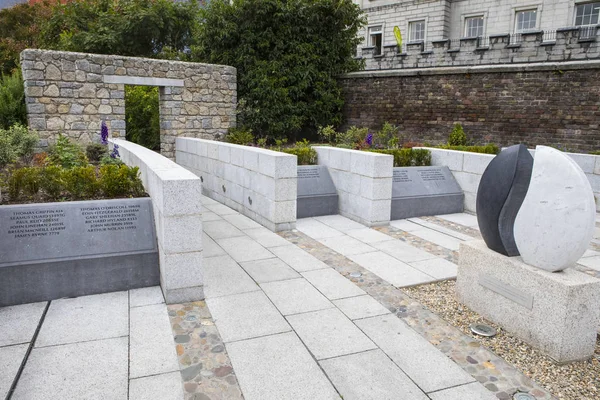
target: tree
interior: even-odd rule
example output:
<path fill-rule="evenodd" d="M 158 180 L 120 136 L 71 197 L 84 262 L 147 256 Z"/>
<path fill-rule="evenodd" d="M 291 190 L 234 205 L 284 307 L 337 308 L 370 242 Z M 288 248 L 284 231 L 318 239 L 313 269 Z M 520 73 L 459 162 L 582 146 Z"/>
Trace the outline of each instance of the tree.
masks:
<path fill-rule="evenodd" d="M 156 151 L 160 151 L 160 129 L 158 88 L 145 86 L 126 86 L 125 96 L 126 139 L 139 144 Z"/>
<path fill-rule="evenodd" d="M 27 116 L 25 103 L 23 82 L 20 69 L 16 69 L 9 75 L 0 74 L 0 129 L 8 129 L 15 124 L 19 123 L 25 125 L 27 124 Z"/>
<path fill-rule="evenodd" d="M 293 140 L 298 133 L 308 134 L 315 132 L 319 125 L 336 125 L 341 122 L 342 94 L 337 79 L 339 75 L 360 69 L 361 63 L 352 56 L 361 39 L 356 35 L 365 22 L 359 7 L 353 4 L 351 0 L 232 0 L 213 0 L 201 12 L 201 21 L 192 50 L 192 59 L 212 63 L 231 65 L 237 68 L 239 122 L 251 128 L 258 136 L 289 137 Z"/>

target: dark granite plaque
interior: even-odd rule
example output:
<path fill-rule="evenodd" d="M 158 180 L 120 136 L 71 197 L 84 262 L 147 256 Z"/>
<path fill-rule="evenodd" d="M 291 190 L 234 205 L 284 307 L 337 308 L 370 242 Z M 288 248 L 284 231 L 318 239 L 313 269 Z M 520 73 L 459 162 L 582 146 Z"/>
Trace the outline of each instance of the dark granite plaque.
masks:
<path fill-rule="evenodd" d="M 447 166 L 439 167 L 397 167 L 393 169 L 392 202 L 391 220 L 414 217 L 462 212 L 464 196 L 462 190 L 454 178 Z"/>
<path fill-rule="evenodd" d="M 298 166 L 297 191 L 297 218 L 302 218 L 325 215 L 332 215 L 338 213 L 338 196 L 337 191 L 328 170 L 326 166 Z"/>
<path fill-rule="evenodd" d="M 152 207 L 150 198 L 124 199 L 0 206 L 0 306 L 84 295 L 159 284 L 158 257 Z"/>

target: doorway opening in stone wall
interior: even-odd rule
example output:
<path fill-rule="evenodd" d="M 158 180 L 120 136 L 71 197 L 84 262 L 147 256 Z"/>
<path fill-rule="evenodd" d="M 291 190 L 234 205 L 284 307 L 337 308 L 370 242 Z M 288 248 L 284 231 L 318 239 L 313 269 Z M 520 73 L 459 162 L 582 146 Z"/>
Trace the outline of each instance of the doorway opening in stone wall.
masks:
<path fill-rule="evenodd" d="M 125 85 L 125 104 L 126 138 L 127 140 L 141 145 L 154 151 L 160 152 L 160 127 L 159 104 L 159 87 L 153 86 Z"/>

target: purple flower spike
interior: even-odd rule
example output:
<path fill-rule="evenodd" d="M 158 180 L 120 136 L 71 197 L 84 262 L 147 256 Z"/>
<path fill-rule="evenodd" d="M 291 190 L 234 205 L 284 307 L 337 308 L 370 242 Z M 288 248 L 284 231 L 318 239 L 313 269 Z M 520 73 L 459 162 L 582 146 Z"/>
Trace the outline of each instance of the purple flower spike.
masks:
<path fill-rule="evenodd" d="M 103 121 L 101 125 L 101 141 L 100 139 L 101 144 L 106 145 L 108 145 L 108 140 L 109 132 L 105 122 Z"/>
<path fill-rule="evenodd" d="M 112 152 L 110 153 L 110 157 L 114 159 L 120 157 L 119 151 L 118 150 L 119 146 L 116 144 L 115 143 Z"/>
<path fill-rule="evenodd" d="M 373 134 L 369 133 L 366 138 L 365 140 L 368 145 L 371 146 L 372 144 L 373 138 Z"/>

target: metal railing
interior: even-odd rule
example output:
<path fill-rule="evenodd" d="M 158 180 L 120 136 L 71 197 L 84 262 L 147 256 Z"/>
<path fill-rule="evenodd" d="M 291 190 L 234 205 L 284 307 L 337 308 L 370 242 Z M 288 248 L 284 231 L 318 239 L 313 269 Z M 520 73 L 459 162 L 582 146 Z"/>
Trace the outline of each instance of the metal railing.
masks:
<path fill-rule="evenodd" d="M 597 33 L 597 28 L 596 24 L 591 26 L 580 26 L 579 29 L 579 39 L 590 39 L 596 37 Z"/>
<path fill-rule="evenodd" d="M 522 34 L 520 33 L 512 33 L 514 34 L 510 34 L 510 37 L 509 44 L 514 45 L 523 43 L 522 42 Z"/>
<path fill-rule="evenodd" d="M 543 42 L 555 42 L 556 40 L 556 30 L 544 30 L 543 35 Z"/>

